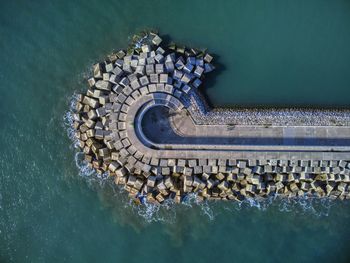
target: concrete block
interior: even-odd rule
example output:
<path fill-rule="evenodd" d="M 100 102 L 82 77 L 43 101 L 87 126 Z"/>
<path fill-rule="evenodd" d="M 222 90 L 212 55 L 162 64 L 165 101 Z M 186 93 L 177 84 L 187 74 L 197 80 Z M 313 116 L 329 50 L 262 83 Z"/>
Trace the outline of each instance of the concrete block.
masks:
<path fill-rule="evenodd" d="M 164 64 L 156 64 L 155 67 L 155 73 L 158 74 L 164 73 Z"/>
<path fill-rule="evenodd" d="M 218 175 L 217 173 L 215 177 L 219 180 L 220 180 L 220 181 L 225 179 L 225 178 L 224 174 L 220 173 L 218 173 Z"/>
<path fill-rule="evenodd" d="M 183 83 L 188 84 L 191 80 L 192 78 L 190 74 L 186 73 L 182 76 L 181 81 Z"/>
<path fill-rule="evenodd" d="M 159 159 L 154 157 L 152 157 L 151 160 L 150 164 L 154 166 L 158 166 L 159 164 Z"/>
<path fill-rule="evenodd" d="M 182 57 L 179 57 L 175 64 L 175 66 L 178 70 L 182 70 L 183 69 L 185 65 L 184 61 Z"/>
<path fill-rule="evenodd" d="M 155 59 L 153 58 L 155 57 L 148 57 L 146 60 L 147 65 L 151 65 L 156 63 Z"/>
<path fill-rule="evenodd" d="M 127 115 L 126 114 L 121 112 L 119 115 L 118 120 L 120 121 L 124 121 L 125 123 Z"/>
<path fill-rule="evenodd" d="M 150 82 L 153 83 L 158 83 L 158 74 L 150 74 Z"/>
<path fill-rule="evenodd" d="M 181 81 L 180 80 L 182 79 L 183 75 L 182 71 L 176 70 L 174 70 L 173 77 L 173 79 Z"/>
<path fill-rule="evenodd" d="M 348 162 L 343 160 L 342 159 L 339 163 L 339 167 L 345 168 L 348 167 Z"/>
<path fill-rule="evenodd" d="M 164 92 L 165 88 L 164 84 L 157 83 L 156 86 L 156 91 L 160 92 Z"/>
<path fill-rule="evenodd" d="M 97 108 L 99 106 L 99 102 L 96 99 L 85 96 L 84 95 L 83 104 L 85 104 L 91 107 L 92 108 Z"/>
<path fill-rule="evenodd" d="M 121 92 L 118 96 L 118 100 L 120 103 L 124 103 L 127 97 L 122 93 Z"/>
<path fill-rule="evenodd" d="M 149 75 L 156 73 L 155 72 L 154 64 L 149 64 L 151 65 L 146 65 L 146 74 Z"/>
<path fill-rule="evenodd" d="M 174 71 L 175 69 L 174 63 L 171 61 L 167 61 L 169 62 L 165 62 L 165 71 L 168 73 L 170 73 Z"/>
<path fill-rule="evenodd" d="M 204 59 L 205 62 L 210 63 L 212 63 L 210 62 L 214 59 L 213 58 L 211 55 L 207 54 L 205 54 Z"/>
<path fill-rule="evenodd" d="M 159 77 L 159 81 L 160 83 L 164 83 L 164 84 L 168 83 L 168 74 L 160 74 Z"/>
<path fill-rule="evenodd" d="M 141 87 L 139 82 L 138 79 L 133 80 L 130 84 L 132 89 L 135 90 Z"/>
<path fill-rule="evenodd" d="M 121 79 L 121 78 L 113 74 L 111 74 L 108 80 L 110 82 L 115 85 L 118 84 Z"/>
<path fill-rule="evenodd" d="M 112 63 L 108 63 L 105 65 L 105 69 L 107 73 L 112 72 L 114 68 Z"/>
<path fill-rule="evenodd" d="M 184 71 L 187 73 L 191 73 L 194 68 L 195 67 L 191 64 L 188 63 L 184 65 L 183 70 Z"/>
<path fill-rule="evenodd" d="M 95 64 L 93 67 L 93 74 L 95 79 L 102 79 L 102 68 L 100 64 Z"/>
<path fill-rule="evenodd" d="M 143 65 L 138 65 L 135 70 L 135 73 L 139 75 L 144 75 L 145 73 L 145 66 Z"/>
<path fill-rule="evenodd" d="M 151 51 L 151 47 L 148 45 L 143 45 L 141 46 L 142 52 L 143 52 L 147 54 L 147 52 L 150 52 Z"/>
<path fill-rule="evenodd" d="M 168 159 L 160 159 L 160 161 L 159 166 L 163 167 L 167 167 L 168 165 Z"/>
<path fill-rule="evenodd" d="M 159 46 L 162 41 L 162 39 L 157 35 L 155 35 L 152 40 L 152 43 L 157 46 Z"/>
<path fill-rule="evenodd" d="M 95 87 L 102 90 L 110 91 L 112 86 L 110 82 L 102 80 L 100 80 L 95 83 Z"/>
<path fill-rule="evenodd" d="M 202 174 L 203 172 L 203 167 L 201 166 L 194 166 L 193 169 L 194 169 L 193 172 L 195 174 Z"/>
<path fill-rule="evenodd" d="M 187 94 L 190 92 L 191 88 L 189 85 L 185 85 L 182 87 L 182 91 Z"/>
<path fill-rule="evenodd" d="M 147 63 L 146 62 L 147 57 L 142 58 L 140 55 L 138 62 L 138 66 L 146 66 Z"/>
<path fill-rule="evenodd" d="M 126 128 L 126 123 L 124 122 L 118 122 L 118 130 L 125 130 Z"/>
<path fill-rule="evenodd" d="M 129 86 L 125 86 L 122 90 L 122 93 L 126 95 L 127 96 L 129 96 L 133 91 L 133 89 L 128 85 Z"/>
<path fill-rule="evenodd" d="M 240 168 L 246 168 L 247 166 L 247 161 L 243 161 L 241 160 L 237 162 L 237 167 Z"/>
<path fill-rule="evenodd" d="M 176 165 L 176 159 L 167 159 L 167 163 L 166 166 L 172 167 Z"/>
<path fill-rule="evenodd" d="M 130 140 L 126 138 L 122 140 L 123 147 L 125 148 L 131 145 Z"/>
<path fill-rule="evenodd" d="M 187 64 L 196 65 L 196 58 L 195 57 L 191 57 L 191 56 L 187 58 Z"/>
<path fill-rule="evenodd" d="M 338 161 L 334 160 L 330 160 L 332 161 L 329 161 L 329 166 L 335 168 L 333 167 L 337 167 L 339 165 Z M 312 167 L 314 167 L 313 165 Z"/>
<path fill-rule="evenodd" d="M 136 69 L 136 68 L 138 65 L 138 60 L 136 59 L 132 59 L 130 63 L 130 65 L 132 69 Z"/>
<path fill-rule="evenodd" d="M 131 95 L 134 100 L 136 100 L 140 98 L 141 96 L 141 94 L 139 90 L 134 90 L 136 91 L 133 91 Z"/>
<path fill-rule="evenodd" d="M 139 89 L 141 94 L 144 95 L 148 94 L 149 93 L 148 88 L 149 87 L 145 86 L 143 87 L 142 87 Z"/>
<path fill-rule="evenodd" d="M 166 84 L 164 88 L 165 92 L 170 93 L 168 94 L 173 94 L 174 90 L 173 86 L 168 84 Z"/>
<path fill-rule="evenodd" d="M 121 59 L 117 59 L 114 63 L 114 65 L 120 68 L 120 70 L 123 66 L 124 62 L 125 61 Z"/>
<path fill-rule="evenodd" d="M 149 84 L 148 87 L 149 92 L 152 92 L 150 93 L 155 92 L 156 92 L 157 88 L 156 84 Z"/>
<path fill-rule="evenodd" d="M 129 154 L 135 154 L 137 150 L 135 146 L 133 145 L 131 145 L 126 149 Z"/>
<path fill-rule="evenodd" d="M 177 166 L 184 167 L 186 166 L 186 160 L 182 159 L 178 159 L 177 162 Z"/>
<path fill-rule="evenodd" d="M 112 87 L 112 89 L 116 94 L 117 92 L 116 96 L 117 95 L 122 92 L 122 91 L 124 87 L 125 86 L 123 86 L 119 84 L 121 82 L 118 83 Z"/>
<path fill-rule="evenodd" d="M 164 56 L 160 54 L 156 54 L 156 56 L 154 58 L 157 63 L 164 63 Z"/>
<path fill-rule="evenodd" d="M 205 180 L 205 181 L 209 179 L 210 177 L 210 175 L 206 173 L 203 173 L 202 176 L 203 180 Z"/>
<path fill-rule="evenodd" d="M 191 175 L 188 175 L 184 176 L 184 185 L 188 186 L 192 186 L 193 182 L 193 177 Z"/>
<path fill-rule="evenodd" d="M 128 77 L 124 77 L 124 79 L 123 77 L 119 83 L 121 85 L 125 87 L 130 84 L 130 81 Z"/>
<path fill-rule="evenodd" d="M 121 59 L 125 57 L 126 53 L 122 50 L 121 50 L 116 53 L 116 54 L 119 59 Z"/>
<path fill-rule="evenodd" d="M 135 102 L 135 99 L 132 97 L 131 96 L 127 97 L 127 99 L 125 101 L 126 104 L 130 106 Z"/>
<path fill-rule="evenodd" d="M 185 174 L 183 175 L 189 176 L 193 174 L 193 168 L 185 167 L 183 173 Z"/>
<path fill-rule="evenodd" d="M 143 76 L 139 79 L 141 86 L 145 86 L 149 84 L 149 80 L 147 76 Z"/>
<path fill-rule="evenodd" d="M 130 74 L 134 71 L 133 70 L 130 64 L 124 63 L 122 67 L 123 72 L 129 74 Z"/>
<path fill-rule="evenodd" d="M 215 185 L 215 183 L 212 179 L 208 179 L 207 182 L 207 187 L 208 189 L 212 189 Z"/>
<path fill-rule="evenodd" d="M 90 88 L 94 86 L 96 82 L 97 81 L 93 78 L 89 78 L 88 80 L 88 84 Z"/>
<path fill-rule="evenodd" d="M 188 163 L 189 167 L 193 167 L 197 166 L 197 160 L 196 159 L 192 159 L 188 161 Z"/>
<path fill-rule="evenodd" d="M 120 110 L 122 112 L 127 113 L 129 109 L 129 106 L 125 104 L 123 104 Z"/>
<path fill-rule="evenodd" d="M 214 167 L 217 167 L 215 166 L 205 165 L 207 166 L 203 166 L 203 172 L 205 173 L 212 174 L 210 173 L 215 173 L 215 171 Z"/>
<path fill-rule="evenodd" d="M 171 53 L 167 55 L 165 61 L 168 62 L 173 62 L 174 63 L 176 59 L 176 54 L 175 53 Z"/>
<path fill-rule="evenodd" d="M 170 175 L 170 168 L 168 167 L 162 167 L 161 170 L 162 175 Z"/>
<path fill-rule="evenodd" d="M 329 167 L 329 161 L 327 160 L 321 160 L 320 165 L 322 167 Z"/>
<path fill-rule="evenodd" d="M 162 47 L 158 47 L 156 50 L 156 54 L 160 54 L 164 55 L 165 51 Z"/>

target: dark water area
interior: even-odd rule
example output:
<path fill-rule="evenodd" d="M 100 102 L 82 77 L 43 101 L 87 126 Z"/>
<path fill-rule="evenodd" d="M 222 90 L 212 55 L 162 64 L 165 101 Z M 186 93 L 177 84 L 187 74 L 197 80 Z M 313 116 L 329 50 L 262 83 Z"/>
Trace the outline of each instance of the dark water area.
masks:
<path fill-rule="evenodd" d="M 90 66 L 114 49 L 125 47 L 133 33 L 146 27 L 154 27 L 178 42 L 208 49 L 218 56 L 219 73 L 210 79 L 203 91 L 213 105 L 222 106 L 248 105 L 261 106 L 349 106 L 350 20 L 350 2 L 337 0 L 287 1 L 139 1 L 133 0 L 104 2 L 94 1 L 1 1 L 0 28 L 0 129 L 0 262 L 283 262 L 349 262 L 350 226 L 350 207 L 348 202 L 321 200 L 267 200 L 263 202 L 229 203 L 210 203 L 198 204 L 191 198 L 181 205 L 168 204 L 161 207 L 147 206 L 138 207 L 129 202 L 126 193 L 115 187 L 107 180 L 96 178 L 79 161 L 80 157 L 68 135 L 65 117 L 73 94 L 84 89 Z"/>

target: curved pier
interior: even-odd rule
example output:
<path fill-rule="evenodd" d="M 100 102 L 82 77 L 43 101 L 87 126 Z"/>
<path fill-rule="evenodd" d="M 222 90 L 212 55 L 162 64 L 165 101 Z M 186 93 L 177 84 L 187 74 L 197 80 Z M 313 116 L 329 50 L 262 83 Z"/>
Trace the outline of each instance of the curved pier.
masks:
<path fill-rule="evenodd" d="M 86 94 L 77 97 L 74 127 L 77 131 L 76 135 L 85 154 L 85 160 L 100 173 L 108 172 L 110 176 L 115 176 L 115 184 L 122 184 L 132 197 L 138 200 L 162 203 L 167 197 L 179 202 L 187 193 L 196 192 L 199 199 L 222 199 L 241 200 L 245 198 L 258 198 L 276 194 L 291 197 L 307 195 L 326 196 L 333 198 L 349 198 L 350 154 L 350 111 L 320 111 L 319 114 L 313 110 L 281 110 L 284 114 L 277 117 L 273 110 L 258 114 L 252 111 L 253 118 L 246 118 L 240 122 L 237 112 L 230 110 L 217 112 L 208 110 L 198 90 L 206 74 L 214 69 L 211 55 L 173 45 L 166 48 L 160 47 L 161 39 L 158 35 L 151 33 L 140 42 L 138 47 L 127 54 L 123 51 L 110 55 L 107 61 L 94 65 L 94 76 L 89 79 L 89 88 Z M 309 116 L 308 125 L 297 116 Z M 255 124 L 250 122 L 258 116 L 262 116 Z M 322 122 L 318 121 L 320 113 L 323 117 Z M 249 117 L 249 110 L 244 113 Z"/>

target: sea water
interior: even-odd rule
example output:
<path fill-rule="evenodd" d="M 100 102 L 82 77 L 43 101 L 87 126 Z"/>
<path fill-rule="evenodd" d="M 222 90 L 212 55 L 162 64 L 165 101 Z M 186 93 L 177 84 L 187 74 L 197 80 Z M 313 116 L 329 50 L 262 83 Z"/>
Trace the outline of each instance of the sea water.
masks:
<path fill-rule="evenodd" d="M 145 28 L 157 28 L 163 36 L 180 43 L 197 47 L 205 47 L 216 56 L 217 71 L 213 73 L 202 90 L 213 106 L 306 106 L 349 107 L 350 61 L 350 2 L 346 0 L 298 0 L 206 1 L 202 0 L 184 1 L 141 1 L 137 0 L 111 1 L 14 1 L 0 2 L 0 118 L 0 262 L 349 262 L 350 207 L 348 202 L 319 199 L 282 200 L 277 197 L 262 201 L 248 200 L 242 203 L 230 202 L 211 202 L 197 203 L 194 196 L 189 196 L 184 204 L 178 205 L 168 202 L 161 207 L 149 205 L 137 206 L 128 200 L 127 194 L 104 177 L 99 178 L 81 162 L 81 157 L 70 138 L 68 110 L 74 93 L 86 89 L 86 79 L 92 64 L 103 59 L 111 50 L 125 47 L 133 33 Z"/>

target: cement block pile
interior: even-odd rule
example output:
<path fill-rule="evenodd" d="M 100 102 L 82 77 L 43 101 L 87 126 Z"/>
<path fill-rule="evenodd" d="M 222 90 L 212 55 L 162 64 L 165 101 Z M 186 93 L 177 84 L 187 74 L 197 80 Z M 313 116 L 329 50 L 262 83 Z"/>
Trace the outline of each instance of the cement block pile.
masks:
<path fill-rule="evenodd" d="M 206 74 L 214 70 L 213 57 L 207 53 L 171 44 L 166 46 L 162 45 L 162 40 L 156 33 L 149 33 L 126 51 L 122 50 L 112 54 L 104 61 L 93 66 L 93 76 L 87 80 L 89 87 L 86 93 L 77 97 L 74 124 L 79 145 L 85 155 L 85 161 L 100 174 L 107 173 L 117 185 L 122 185 L 129 193 L 130 197 L 140 202 L 162 203 L 167 199 L 172 199 L 176 202 L 180 202 L 190 193 L 197 193 L 198 200 L 235 200 L 240 201 L 246 198 L 262 198 L 277 194 L 289 197 L 309 195 L 342 199 L 349 198 L 349 187 L 350 163 L 346 161 L 269 160 L 240 160 L 218 159 L 213 156 L 209 159 L 170 159 L 153 156 L 147 149 L 146 139 L 141 138 L 135 139 L 134 132 L 137 125 L 135 118 L 147 103 L 165 105 L 175 111 L 189 108 L 190 94 L 195 93 L 202 83 Z"/>

